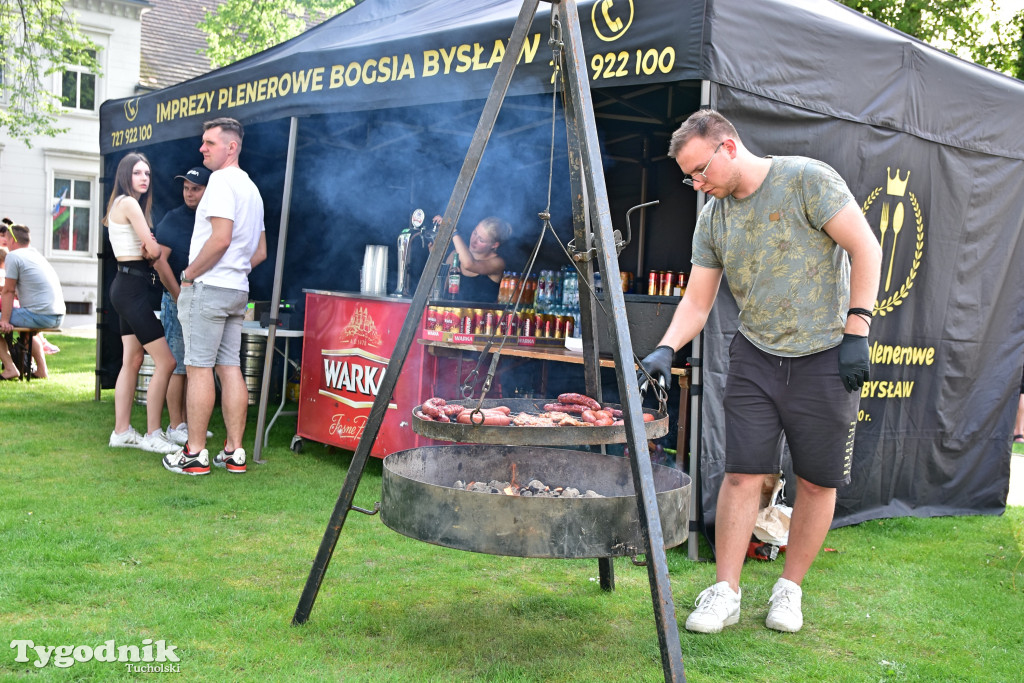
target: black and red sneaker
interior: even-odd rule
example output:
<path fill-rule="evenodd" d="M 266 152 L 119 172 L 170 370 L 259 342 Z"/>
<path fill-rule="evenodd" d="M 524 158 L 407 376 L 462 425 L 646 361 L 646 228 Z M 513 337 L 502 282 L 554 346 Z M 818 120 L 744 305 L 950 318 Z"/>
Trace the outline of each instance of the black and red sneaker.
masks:
<path fill-rule="evenodd" d="M 230 473 L 246 473 L 246 454 L 244 449 L 240 447 L 228 454 L 224 449 L 214 458 L 213 464 L 218 467 L 224 468 Z"/>
<path fill-rule="evenodd" d="M 192 476 L 205 475 L 210 473 L 208 450 L 202 449 L 198 454 L 188 453 L 187 448 L 165 456 L 162 461 L 164 467 L 170 472 Z"/>

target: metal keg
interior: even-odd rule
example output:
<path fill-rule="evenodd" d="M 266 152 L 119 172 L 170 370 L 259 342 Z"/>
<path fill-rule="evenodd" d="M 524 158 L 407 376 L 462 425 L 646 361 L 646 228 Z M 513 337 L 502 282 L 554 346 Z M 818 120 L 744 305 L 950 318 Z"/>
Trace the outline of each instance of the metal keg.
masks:
<path fill-rule="evenodd" d="M 147 401 L 148 387 L 155 370 L 155 363 L 150 355 L 146 353 L 141 367 L 138 374 L 137 383 L 134 396 L 134 403 L 137 405 L 146 405 Z"/>
<path fill-rule="evenodd" d="M 262 383 L 262 377 L 265 359 L 267 337 L 243 333 L 241 347 L 241 367 L 249 395 L 249 405 L 258 405 Z"/>

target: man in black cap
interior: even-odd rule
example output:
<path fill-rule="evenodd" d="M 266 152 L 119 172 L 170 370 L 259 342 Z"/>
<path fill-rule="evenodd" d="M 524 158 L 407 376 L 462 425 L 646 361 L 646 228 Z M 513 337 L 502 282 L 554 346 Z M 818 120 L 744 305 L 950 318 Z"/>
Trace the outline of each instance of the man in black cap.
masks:
<path fill-rule="evenodd" d="M 183 180 L 183 194 L 184 204 L 168 212 L 155 228 L 155 236 L 161 247 L 161 254 L 154 266 L 165 288 L 161 303 L 161 319 L 169 346 L 176 361 L 176 367 L 169 383 L 166 398 L 170 420 L 166 434 L 168 439 L 176 444 L 184 446 L 187 441 L 186 386 L 186 369 L 184 363 L 184 345 L 182 328 L 178 319 L 177 299 L 180 291 L 180 285 L 176 275 L 187 267 L 191 240 L 195 223 L 196 211 L 212 172 L 203 166 L 190 168 L 185 174 L 174 177 Z"/>

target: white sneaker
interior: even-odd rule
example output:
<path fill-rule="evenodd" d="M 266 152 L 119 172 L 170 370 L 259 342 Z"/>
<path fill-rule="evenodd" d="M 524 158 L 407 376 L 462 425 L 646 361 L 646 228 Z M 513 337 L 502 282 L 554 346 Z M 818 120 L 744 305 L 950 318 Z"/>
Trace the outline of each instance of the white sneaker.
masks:
<path fill-rule="evenodd" d="M 140 449 L 149 452 L 164 454 L 170 454 L 181 450 L 181 446 L 173 443 L 166 438 L 161 430 L 156 430 L 143 436 L 136 447 Z"/>
<path fill-rule="evenodd" d="M 177 452 L 165 456 L 162 460 L 163 466 L 170 472 L 192 476 L 206 475 L 210 473 L 208 454 L 207 449 L 203 449 L 197 454 L 189 454 L 180 448 Z"/>
<path fill-rule="evenodd" d="M 695 602 L 696 609 L 688 616 L 684 627 L 690 631 L 704 633 L 718 633 L 726 626 L 734 625 L 738 622 L 740 614 L 741 592 L 734 592 L 726 581 L 722 581 L 706 589 L 699 594 Z"/>
<path fill-rule="evenodd" d="M 138 447 L 140 441 L 142 437 L 131 425 L 125 432 L 119 433 L 113 430 L 108 443 L 109 447 Z"/>
<path fill-rule="evenodd" d="M 188 432 L 187 423 L 182 423 L 175 427 L 169 426 L 166 431 L 166 435 L 168 439 L 177 444 L 183 446 L 187 445 Z M 208 439 L 213 437 L 212 431 L 207 431 L 206 436 Z"/>
<path fill-rule="evenodd" d="M 246 455 L 244 449 L 239 446 L 231 455 L 227 455 L 223 449 L 214 459 L 213 464 L 218 467 L 224 468 L 231 473 L 246 473 Z"/>
<path fill-rule="evenodd" d="M 187 425 L 183 423 L 176 427 L 169 426 L 166 431 L 166 438 L 170 441 L 180 446 L 186 446 L 188 436 L 187 429 Z"/>
<path fill-rule="evenodd" d="M 802 589 L 798 584 L 783 578 L 779 578 L 774 587 L 769 601 L 771 606 L 766 619 L 766 626 L 771 629 L 786 632 L 797 632 L 802 628 L 803 620 L 801 607 Z"/>

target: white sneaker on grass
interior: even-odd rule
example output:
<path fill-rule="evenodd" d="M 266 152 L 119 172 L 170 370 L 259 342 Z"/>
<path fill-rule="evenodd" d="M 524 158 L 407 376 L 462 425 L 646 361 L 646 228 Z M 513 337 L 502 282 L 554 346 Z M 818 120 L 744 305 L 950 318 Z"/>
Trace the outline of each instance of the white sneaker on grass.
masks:
<path fill-rule="evenodd" d="M 214 459 L 213 464 L 218 467 L 224 468 L 231 473 L 246 473 L 246 457 L 245 450 L 240 447 L 234 450 L 232 454 L 229 455 L 222 449 Z"/>
<path fill-rule="evenodd" d="M 798 632 L 802 627 L 803 621 L 801 605 L 802 597 L 802 589 L 798 584 L 783 578 L 779 578 L 774 587 L 769 601 L 771 606 L 766 619 L 766 626 L 771 629 L 786 632 Z"/>
<path fill-rule="evenodd" d="M 140 440 L 137 446 L 139 449 L 150 452 L 164 454 L 170 454 L 181 450 L 181 446 L 173 443 L 166 438 L 162 430 L 156 430 L 143 436 Z"/>
<path fill-rule="evenodd" d="M 165 434 L 168 440 L 180 446 L 186 446 L 188 437 L 187 426 L 184 422 L 177 427 L 168 426 Z"/>
<path fill-rule="evenodd" d="M 188 432 L 187 423 L 182 423 L 175 427 L 168 426 L 166 433 L 167 439 L 181 446 L 187 445 Z M 206 431 L 206 438 L 212 438 L 213 434 L 211 431 Z"/>
<path fill-rule="evenodd" d="M 706 589 L 699 594 L 695 602 L 696 608 L 688 617 L 685 623 L 685 628 L 690 631 L 704 633 L 718 633 L 726 626 L 734 625 L 738 622 L 740 614 L 741 592 L 734 592 L 726 581 L 722 581 Z"/>
<path fill-rule="evenodd" d="M 116 431 L 112 431 L 110 438 L 108 443 L 109 447 L 138 447 L 142 437 L 133 427 L 129 426 L 127 430 L 121 433 L 117 433 Z"/>
<path fill-rule="evenodd" d="M 192 476 L 207 475 L 210 473 L 208 453 L 207 449 L 203 449 L 197 454 L 190 454 L 180 448 L 179 451 L 165 456 L 162 460 L 163 465 L 169 472 Z"/>

